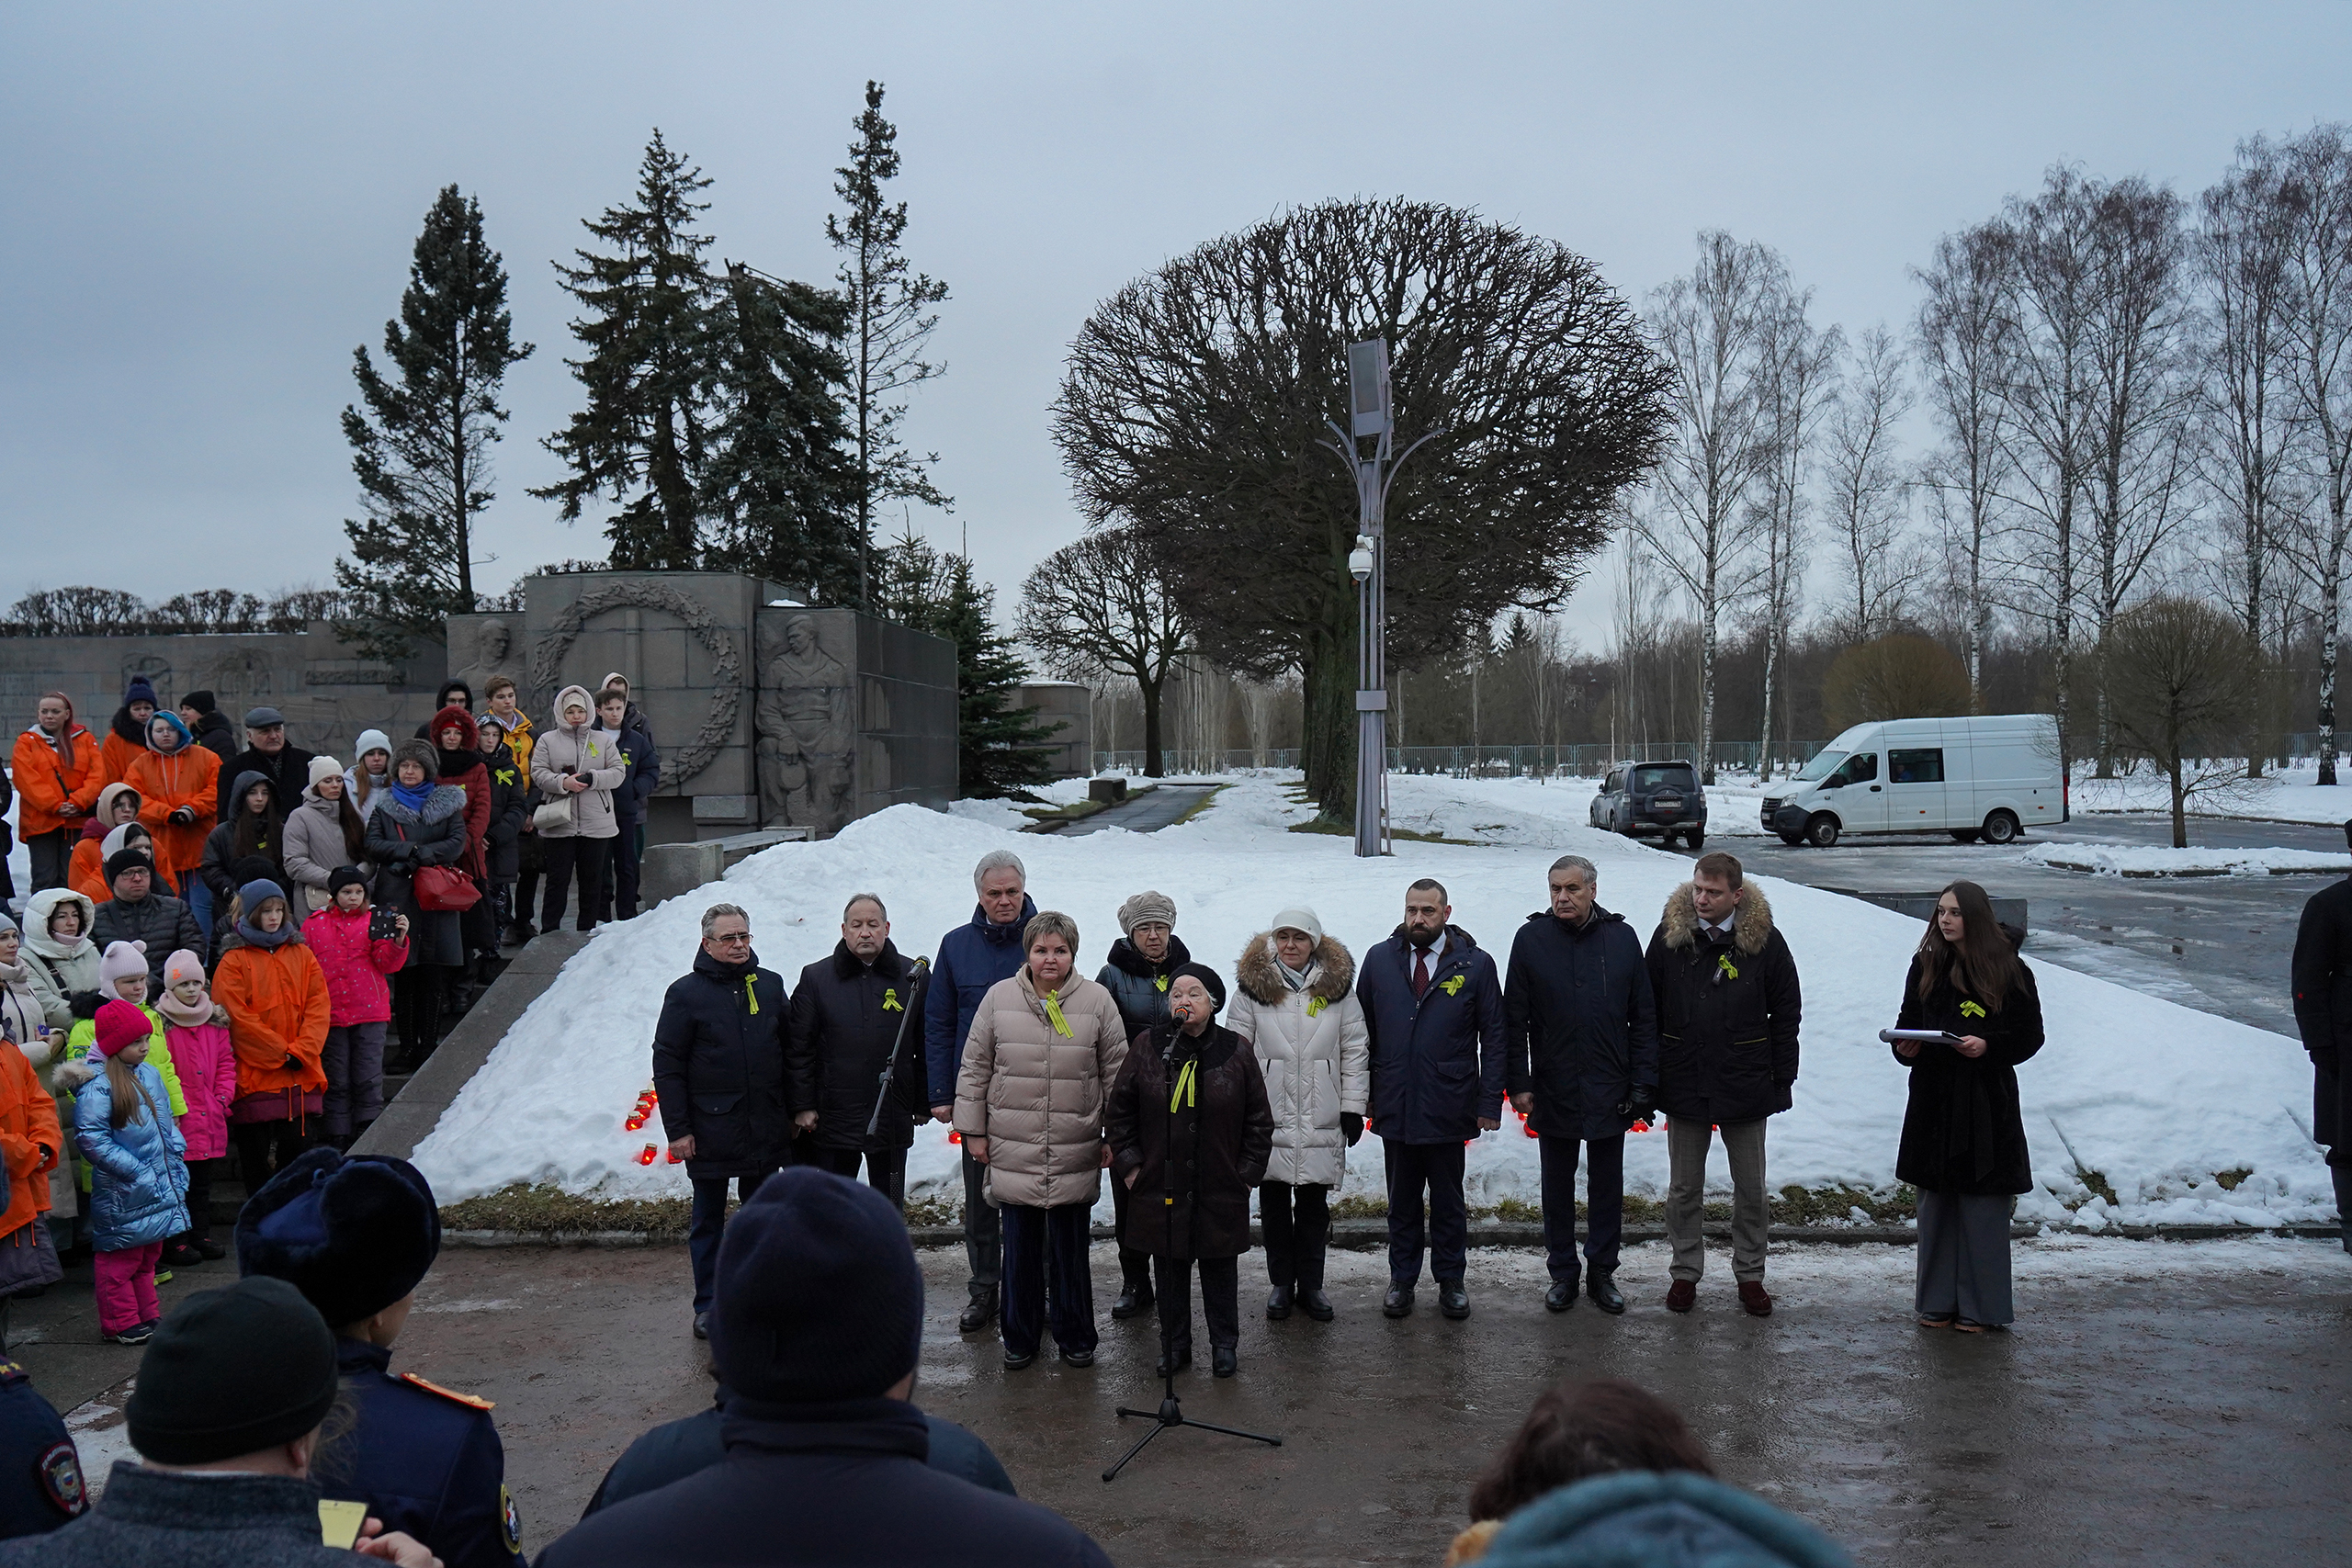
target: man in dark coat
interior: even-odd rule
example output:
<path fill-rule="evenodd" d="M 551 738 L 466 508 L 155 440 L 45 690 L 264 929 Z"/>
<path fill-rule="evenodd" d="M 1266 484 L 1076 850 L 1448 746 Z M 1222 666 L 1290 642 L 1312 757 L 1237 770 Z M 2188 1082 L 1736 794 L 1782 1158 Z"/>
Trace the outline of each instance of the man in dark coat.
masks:
<path fill-rule="evenodd" d="M 143 942 L 150 972 L 150 998 L 162 995 L 164 965 L 175 951 L 204 952 L 206 942 L 186 901 L 153 890 L 154 875 L 149 857 L 136 849 L 123 849 L 107 861 L 104 871 L 114 897 L 98 907 L 90 937 L 101 952 L 115 942 Z"/>
<path fill-rule="evenodd" d="M 245 1202 L 236 1224 L 236 1256 L 241 1274 L 281 1280 L 300 1290 L 334 1332 L 337 1366 L 354 1416 L 346 1435 L 322 1453 L 313 1472 L 327 1497 L 363 1503 L 386 1527 L 427 1540 L 447 1568 L 522 1568 L 519 1515 L 504 1483 L 503 1447 L 485 1400 L 388 1370 L 393 1345 L 412 1309 L 415 1291 L 437 1255 L 441 1232 L 435 1198 L 424 1176 L 406 1161 L 384 1156 L 346 1156 L 332 1147 L 315 1147 L 282 1168 Z"/>
<path fill-rule="evenodd" d="M 2352 1036 L 2352 878 L 2322 889 L 2307 901 L 2301 917 L 2291 966 L 2293 1006 L 2299 1032 L 2315 1073 L 2312 1139 L 2325 1148 L 2340 1216 L 2346 1216 L 2342 1242 L 2352 1252 L 2352 1076 L 2344 1071 L 2343 1046 Z M 2344 824 L 2348 844 L 2352 842 L 2352 819 Z"/>
<path fill-rule="evenodd" d="M 1464 1185 L 1466 1141 L 1499 1126 L 1507 1056 L 1502 992 L 1494 962 L 1463 929 L 1450 924 L 1451 908 L 1442 885 L 1424 878 L 1407 890 L 1404 921 L 1390 938 L 1366 953 L 1356 989 L 1367 1027 L 1371 1061 L 1371 1126 L 1381 1136 L 1386 1170 L 1391 1283 L 1383 1304 L 1386 1316 L 1409 1314 L 1425 1250 L 1424 1192 L 1427 1196 L 1428 1250 L 1442 1314 L 1457 1320 L 1469 1314 L 1466 1283 L 1467 1218 Z"/>
<path fill-rule="evenodd" d="M 738 906 L 719 903 L 704 911 L 701 942 L 691 973 L 668 987 L 655 1031 L 651 1060 L 657 1100 L 671 1153 L 685 1162 L 693 1193 L 689 1247 L 695 1286 L 695 1334 L 706 1337 L 730 1179 L 744 1203 L 790 1156 L 791 1121 L 784 1043 L 789 1005 L 781 976 L 761 966 L 752 947 L 748 915 Z"/>
<path fill-rule="evenodd" d="M 980 1001 L 992 986 L 1015 975 L 1026 960 L 1020 936 L 1038 909 L 1025 893 L 1025 867 L 1012 852 L 999 849 L 982 856 L 973 874 L 978 901 L 969 922 L 944 935 L 937 946 L 924 1011 L 926 1068 L 931 1112 L 936 1122 L 952 1122 L 957 1079 L 965 1049 Z M 984 1197 L 986 1168 L 965 1151 L 961 1162 L 965 1196 L 963 1219 L 969 1279 L 967 1305 L 958 1320 L 960 1332 L 973 1333 L 997 1324 L 1003 1235 L 999 1213 Z"/>
<path fill-rule="evenodd" d="M 0 1358 L 0 1540 L 43 1534 L 55 1530 L 89 1510 L 89 1497 L 76 1447 L 60 1415 L 32 1385 L 29 1373 L 16 1360 Z"/>
<path fill-rule="evenodd" d="M 791 1000 L 785 1053 L 796 1128 L 808 1147 L 808 1162 L 854 1179 L 863 1160 L 868 1182 L 903 1210 L 906 1160 L 916 1121 L 924 1117 L 921 1031 L 905 1027 L 920 1002 L 913 968 L 890 941 L 887 911 L 877 895 L 858 893 L 844 908 L 841 939 L 831 955 L 802 969 Z M 885 1070 L 891 1072 L 890 1100 L 875 1115 Z"/>
<path fill-rule="evenodd" d="M 1579 1269 L 1575 1245 L 1575 1179 L 1580 1151 L 1589 1153 L 1585 1288 L 1597 1306 L 1613 1314 L 1625 1309 L 1614 1282 L 1623 1229 L 1624 1135 L 1654 1103 L 1658 1070 L 1656 1016 L 1639 941 L 1620 915 L 1597 906 L 1597 871 L 1581 856 L 1563 856 L 1548 871 L 1550 908 L 1530 915 L 1513 940 L 1505 991 L 1509 1086 L 1514 1104 L 1538 1136 L 1549 1283 L 1544 1304 L 1554 1312 L 1567 1311 L 1577 1298 Z"/>
<path fill-rule="evenodd" d="M 1187 947 L 1171 931 L 1177 913 L 1172 897 L 1148 890 L 1124 900 L 1117 912 L 1123 936 L 1113 943 L 1096 981 L 1111 992 L 1130 1042 L 1170 1018 L 1169 984 L 1175 970 L 1192 960 Z M 1149 1253 L 1129 1243 L 1129 1194 L 1125 1182 L 1112 1181 L 1116 1252 L 1122 1273 L 1122 1290 L 1110 1309 L 1114 1319 L 1125 1320 L 1151 1308 L 1154 1299 Z"/>
<path fill-rule="evenodd" d="M 298 805 L 309 783 L 309 767 L 314 754 L 288 742 L 284 716 L 275 707 L 259 706 L 243 715 L 248 748 L 220 765 L 217 820 L 233 822 L 235 808 L 234 794 L 236 779 L 246 772 L 257 772 L 268 779 L 276 791 L 272 811 L 281 821 L 291 802 Z"/>
<path fill-rule="evenodd" d="M 225 770 L 232 763 L 237 751 L 233 732 L 226 716 L 219 712 L 215 694 L 207 689 L 185 693 L 177 705 L 179 714 L 197 743 L 214 752 Z"/>
<path fill-rule="evenodd" d="M 1659 1012 L 1658 1102 L 1668 1115 L 1670 1176 L 1666 1224 L 1673 1252 L 1668 1309 L 1690 1312 L 1704 1265 L 1703 1194 L 1712 1130 L 1719 1127 L 1734 1182 L 1733 1269 L 1743 1308 L 1753 1315 L 1770 1316 L 1772 1302 L 1763 1284 L 1770 1227 L 1764 1132 L 1769 1116 L 1790 1110 L 1799 1065 L 1800 986 L 1793 957 L 1760 888 L 1747 886 L 1739 860 L 1718 851 L 1698 858 L 1691 879 L 1671 894 L 1645 955 Z"/>
<path fill-rule="evenodd" d="M 1109 1568 L 1096 1543 L 1051 1511 L 927 1467 L 930 1438 L 924 1413 L 910 1403 L 923 1330 L 923 1280 L 901 1218 L 883 1196 L 831 1173 L 797 1166 L 770 1181 L 741 1209 L 722 1245 L 710 1342 L 728 1396 L 721 1423 L 725 1459 L 672 1483 L 597 1510 L 539 1555 L 539 1568 L 645 1568 L 707 1563 L 939 1565 L 945 1568 L 1046 1565 Z"/>

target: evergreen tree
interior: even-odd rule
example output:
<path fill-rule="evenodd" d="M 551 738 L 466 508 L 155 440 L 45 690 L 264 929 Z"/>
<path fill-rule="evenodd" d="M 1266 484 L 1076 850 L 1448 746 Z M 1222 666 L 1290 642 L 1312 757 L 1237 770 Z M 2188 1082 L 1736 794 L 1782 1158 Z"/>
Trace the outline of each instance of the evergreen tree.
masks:
<path fill-rule="evenodd" d="M 977 581 L 967 556 L 941 553 L 909 530 L 882 553 L 875 570 L 876 609 L 891 619 L 952 641 L 956 648 L 958 695 L 958 795 L 967 798 L 998 798 L 1028 784 L 1047 782 L 1053 771 L 1047 746 L 1062 726 L 1044 724 L 1033 711 L 1017 706 L 1018 688 L 1031 674 L 1012 639 L 995 627 L 993 587 Z"/>
<path fill-rule="evenodd" d="M 473 612 L 476 515 L 492 500 L 488 450 L 509 414 L 498 400 L 506 369 L 530 355 L 534 345 L 513 341 L 503 259 L 485 243 L 481 209 L 452 184 L 435 197 L 415 244 L 399 320 L 386 322 L 381 372 L 363 345 L 355 350 L 354 373 L 366 411 L 348 405 L 341 417 L 368 517 L 345 523 L 351 556 L 336 564 L 336 577 L 349 610 L 348 628 L 363 648 L 382 657 L 401 657 L 417 633 L 436 631 L 448 615 Z"/>
<path fill-rule="evenodd" d="M 856 604 L 863 587 L 854 516 L 855 477 L 844 410 L 837 393 L 847 373 L 840 344 L 846 327 L 845 303 L 838 294 L 800 283 L 767 277 L 741 264 L 729 264 L 727 284 L 714 316 L 716 424 L 698 489 L 712 536 L 704 561 L 714 570 L 735 570 L 814 590 L 818 603 Z"/>
<path fill-rule="evenodd" d="M 606 526 L 615 568 L 679 570 L 699 566 L 702 542 L 695 476 L 703 463 L 711 366 L 712 284 L 701 259 L 713 239 L 694 227 L 709 204 L 695 198 L 711 182 L 683 155 L 671 152 L 657 128 L 643 154 L 636 205 L 609 208 L 582 225 L 610 254 L 579 250 L 577 268 L 556 264 L 564 288 L 579 300 L 584 315 L 570 323 L 584 357 L 566 361 L 587 391 L 587 406 L 542 444 L 571 468 L 569 479 L 530 493 L 560 502 L 565 521 L 577 521 L 585 500 L 602 493 L 625 505 Z"/>
<path fill-rule="evenodd" d="M 953 502 L 932 483 L 928 469 L 938 462 L 935 452 L 918 458 L 905 449 L 898 431 L 907 405 L 890 400 L 893 394 L 943 374 L 945 367 L 922 358 L 923 346 L 938 320 L 928 308 L 948 298 L 947 285 L 912 271 L 900 244 L 907 223 L 907 204 L 887 200 L 883 186 L 900 171 L 896 127 L 880 114 L 885 89 L 869 80 L 864 112 L 853 121 L 856 136 L 834 188 L 848 210 L 827 218 L 827 237 L 844 254 L 838 276 L 848 311 L 849 404 L 855 452 L 855 516 L 861 571 L 861 603 L 874 604 L 871 582 L 875 515 L 879 504 L 899 499 L 948 508 Z"/>

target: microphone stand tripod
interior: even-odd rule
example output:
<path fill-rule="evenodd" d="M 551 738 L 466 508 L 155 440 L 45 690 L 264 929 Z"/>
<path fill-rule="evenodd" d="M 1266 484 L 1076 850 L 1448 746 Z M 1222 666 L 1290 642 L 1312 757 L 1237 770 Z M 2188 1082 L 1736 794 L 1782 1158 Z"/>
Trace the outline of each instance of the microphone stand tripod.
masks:
<path fill-rule="evenodd" d="M 1163 1317 L 1160 1335 L 1164 1388 L 1162 1399 L 1156 1411 L 1120 1406 L 1116 1416 L 1147 1418 L 1155 1422 L 1118 1460 L 1102 1473 L 1102 1482 L 1109 1483 L 1158 1436 L 1173 1427 L 1187 1427 L 1277 1447 L 1282 1446 L 1283 1438 L 1193 1419 L 1183 1414 L 1172 1382 L 1176 1372 L 1172 1330 Z M 1170 1042 L 1162 1054 L 1164 1069 L 1172 1063 L 1182 1023 L 1170 1025 Z M 1168 1163 L 1172 1180 L 1173 1110 L 1171 1105 Z M 1194 1167 L 1197 1170 L 1199 1130 L 1199 1116 L 1196 1110 L 1194 1120 Z M 1182 1260 L 1188 1270 L 1192 1266 L 1192 1259 Z M 1193 1213 L 1197 1215 L 1197 1201 L 1193 1206 Z"/>

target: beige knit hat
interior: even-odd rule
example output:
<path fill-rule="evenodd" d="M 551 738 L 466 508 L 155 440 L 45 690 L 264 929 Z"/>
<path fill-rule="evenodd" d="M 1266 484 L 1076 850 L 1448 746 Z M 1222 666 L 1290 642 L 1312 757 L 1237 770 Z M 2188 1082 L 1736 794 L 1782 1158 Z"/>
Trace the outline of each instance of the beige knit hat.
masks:
<path fill-rule="evenodd" d="M 1147 891 L 1129 897 L 1118 908 L 1117 918 L 1123 933 L 1131 936 L 1136 927 L 1144 923 L 1161 923 L 1172 928 L 1176 919 L 1176 908 L 1172 897 L 1156 891 Z"/>

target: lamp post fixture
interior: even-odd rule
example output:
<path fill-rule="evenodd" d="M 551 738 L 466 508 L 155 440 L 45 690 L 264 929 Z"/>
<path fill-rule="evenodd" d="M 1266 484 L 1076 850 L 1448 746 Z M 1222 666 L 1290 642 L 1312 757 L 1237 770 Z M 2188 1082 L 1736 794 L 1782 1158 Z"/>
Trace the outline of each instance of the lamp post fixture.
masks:
<path fill-rule="evenodd" d="M 1385 503 L 1397 467 L 1438 432 L 1423 434 L 1401 454 L 1393 454 L 1394 431 L 1387 341 L 1376 337 L 1348 346 L 1351 424 L 1345 431 L 1334 421 L 1326 421 L 1336 440 L 1323 444 L 1346 464 L 1356 485 L 1359 502 L 1359 533 L 1348 564 L 1359 592 L 1359 677 L 1355 699 L 1359 733 L 1355 798 L 1355 855 L 1365 858 L 1392 852 L 1386 809 L 1386 719 L 1389 705 L 1385 654 Z M 1367 457 L 1361 444 L 1368 439 L 1374 445 Z"/>

